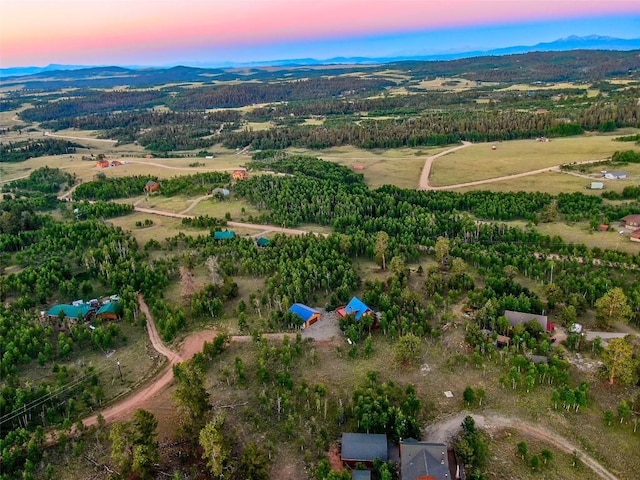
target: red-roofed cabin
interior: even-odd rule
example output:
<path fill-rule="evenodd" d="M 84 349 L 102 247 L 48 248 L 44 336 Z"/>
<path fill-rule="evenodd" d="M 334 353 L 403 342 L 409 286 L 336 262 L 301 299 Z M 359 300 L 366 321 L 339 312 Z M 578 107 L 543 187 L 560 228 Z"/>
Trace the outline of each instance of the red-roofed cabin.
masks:
<path fill-rule="evenodd" d="M 108 168 L 109 166 L 109 162 L 106 160 L 101 160 L 97 162 L 96 165 L 97 168 Z"/>
<path fill-rule="evenodd" d="M 232 174 L 232 179 L 235 180 L 243 180 L 248 178 L 248 174 L 246 170 L 240 169 L 236 170 L 234 170 Z"/>

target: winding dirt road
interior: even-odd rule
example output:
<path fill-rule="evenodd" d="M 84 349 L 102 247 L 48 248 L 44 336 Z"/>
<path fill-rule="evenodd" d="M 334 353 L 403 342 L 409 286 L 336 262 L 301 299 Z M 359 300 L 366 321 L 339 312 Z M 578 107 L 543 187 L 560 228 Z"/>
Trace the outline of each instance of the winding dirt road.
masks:
<path fill-rule="evenodd" d="M 462 142 L 462 145 L 449 149 L 427 158 L 419 180 L 418 190 L 449 190 L 487 184 L 535 175 L 548 172 L 562 172 L 561 165 L 557 165 L 515 174 L 456 184 L 440 186 L 431 186 L 429 179 L 431 169 L 434 161 L 441 157 L 472 145 L 470 142 Z M 604 159 L 594 159 L 573 163 L 576 165 L 582 165 L 601 162 Z M 569 174 L 586 178 L 593 180 L 594 178 L 572 172 L 564 172 Z"/>
<path fill-rule="evenodd" d="M 433 162 L 437 159 L 441 157 L 449 154 L 472 145 L 471 142 L 462 141 L 462 145 L 457 146 L 439 153 L 435 155 L 428 157 L 425 162 L 419 181 L 418 190 L 425 190 L 436 189 L 439 187 L 431 187 L 429 181 L 430 172 L 432 167 Z"/>
<path fill-rule="evenodd" d="M 178 363 L 190 358 L 196 353 L 202 350 L 205 341 L 211 341 L 217 333 L 212 330 L 205 330 L 187 337 L 179 352 L 175 352 L 164 345 L 158 333 L 154 320 L 142 295 L 139 295 L 139 304 L 141 311 L 146 317 L 146 325 L 149 339 L 154 349 L 167 358 L 167 363 L 156 378 L 152 382 L 137 390 L 135 392 L 100 412 L 106 422 L 118 421 L 128 417 L 135 409 L 144 406 L 146 402 L 169 386 L 173 379 L 173 366 Z M 82 420 L 86 426 L 96 425 L 98 413 Z"/>
<path fill-rule="evenodd" d="M 146 324 L 149 340 L 156 351 L 167 358 L 167 363 L 151 383 L 144 386 L 101 412 L 102 416 L 106 422 L 111 422 L 126 419 L 134 410 L 145 406 L 151 398 L 163 391 L 173 382 L 173 366 L 190 358 L 195 354 L 202 351 L 205 342 L 211 342 L 219 332 L 211 329 L 203 330 L 189 334 L 181 345 L 178 353 L 165 346 L 159 335 L 154 320 L 142 295 L 138 295 L 140 309 L 146 318 Z M 296 333 L 273 333 L 271 334 L 261 334 L 262 337 L 271 340 L 279 340 L 286 336 L 292 339 L 296 337 Z M 230 336 L 230 342 L 248 342 L 253 340 L 252 335 Z M 98 413 L 82 420 L 86 426 L 97 424 Z"/>
<path fill-rule="evenodd" d="M 544 442 L 568 454 L 575 452 L 582 462 L 604 480 L 620 480 L 583 450 L 573 444 L 565 438 L 538 425 L 535 425 L 517 418 L 513 418 L 489 412 L 485 415 L 471 414 L 467 412 L 462 412 L 454 416 L 428 426 L 425 430 L 425 441 L 448 443 L 456 435 L 465 416 L 470 415 L 474 418 L 477 426 L 493 432 L 507 428 L 516 430 L 527 436 Z"/>

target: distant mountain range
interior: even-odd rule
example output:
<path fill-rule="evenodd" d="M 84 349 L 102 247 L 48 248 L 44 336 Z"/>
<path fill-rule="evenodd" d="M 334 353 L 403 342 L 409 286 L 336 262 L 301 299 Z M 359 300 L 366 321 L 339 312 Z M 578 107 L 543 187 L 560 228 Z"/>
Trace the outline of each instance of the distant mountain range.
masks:
<path fill-rule="evenodd" d="M 247 62 L 190 63 L 189 66 L 200 68 L 213 68 L 270 67 L 314 66 L 324 65 L 375 64 L 388 63 L 402 61 L 433 61 L 452 60 L 485 56 L 498 56 L 531 52 L 581 50 L 613 50 L 624 51 L 640 49 L 640 38 L 626 39 L 595 35 L 587 36 L 571 36 L 550 42 L 537 44 L 532 46 L 515 46 L 483 51 L 473 51 L 419 55 L 380 57 L 336 57 L 324 59 L 305 58 Z M 0 78 L 32 75 L 55 71 L 68 71 L 91 68 L 98 66 L 76 65 L 51 64 L 44 67 L 38 67 L 34 66 L 26 67 L 0 68 Z M 123 68 L 130 70 L 157 69 L 175 67 L 175 64 L 155 67 L 127 66 Z"/>

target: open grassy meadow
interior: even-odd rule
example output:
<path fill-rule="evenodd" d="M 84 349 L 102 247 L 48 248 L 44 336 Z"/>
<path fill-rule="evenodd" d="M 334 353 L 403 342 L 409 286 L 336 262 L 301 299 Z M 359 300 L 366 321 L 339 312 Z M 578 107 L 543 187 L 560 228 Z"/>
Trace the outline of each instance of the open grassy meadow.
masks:
<path fill-rule="evenodd" d="M 357 173 L 363 173 L 366 184 L 373 189 L 386 184 L 391 184 L 403 188 L 416 188 L 420 174 L 424 165 L 425 158 L 447 149 L 442 147 L 432 148 L 407 148 L 383 150 L 364 150 L 348 146 L 346 147 L 336 147 L 322 150 L 294 149 L 288 149 L 289 153 L 295 155 L 305 155 L 317 157 L 327 161 L 331 161 L 352 168 L 360 164 L 365 168 Z"/>
<path fill-rule="evenodd" d="M 633 147 L 613 141 L 614 136 L 590 135 L 553 139 L 549 142 L 539 142 L 535 140 L 520 140 L 504 142 L 474 144 L 438 159 L 433 164 L 430 177 L 431 184 L 435 186 L 452 185 L 516 174 L 574 162 L 606 159 L 616 151 Z M 496 145 L 496 150 L 491 149 Z"/>
<path fill-rule="evenodd" d="M 623 180 L 608 180 L 602 179 L 600 175 L 593 175 L 593 178 L 587 178 L 563 172 L 552 171 L 492 182 L 483 184 L 458 188 L 454 190 L 458 192 L 463 192 L 475 190 L 489 190 L 498 192 L 519 191 L 548 193 L 554 195 L 561 193 L 581 192 L 587 195 L 601 195 L 602 190 L 591 190 L 586 187 L 593 181 L 602 181 L 605 185 L 605 190 L 609 190 L 621 192 L 624 187 L 633 183 L 631 179 Z"/>

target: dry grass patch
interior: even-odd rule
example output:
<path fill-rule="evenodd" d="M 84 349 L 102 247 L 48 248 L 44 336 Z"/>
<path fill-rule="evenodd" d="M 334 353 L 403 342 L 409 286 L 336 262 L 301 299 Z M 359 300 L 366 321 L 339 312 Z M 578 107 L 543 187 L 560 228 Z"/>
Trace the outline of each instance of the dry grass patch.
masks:
<path fill-rule="evenodd" d="M 534 140 L 520 140 L 504 142 L 474 144 L 438 159 L 433 164 L 430 177 L 431 184 L 435 186 L 443 186 L 494 178 L 526 172 L 579 161 L 605 159 L 621 148 L 620 142 L 614 142 L 611 136 L 586 135 L 577 137 L 553 139 L 549 142 L 538 142 Z M 495 144 L 496 150 L 491 149 Z"/>
<path fill-rule="evenodd" d="M 122 228 L 123 230 L 131 232 L 141 246 L 145 244 L 152 239 L 159 241 L 175 236 L 180 232 L 190 236 L 195 236 L 208 233 L 208 231 L 187 228 L 183 226 L 180 219 L 173 218 L 157 215 L 139 213 L 135 212 L 128 215 L 111 219 L 107 221 L 114 226 Z M 153 220 L 153 225 L 149 227 L 138 227 L 134 224 L 138 221 L 144 222 L 147 218 Z"/>
<path fill-rule="evenodd" d="M 426 158 L 446 149 L 444 148 L 406 148 L 383 150 L 364 150 L 353 147 L 336 147 L 319 151 L 304 149 L 289 149 L 290 154 L 313 156 L 352 168 L 357 165 L 363 166 L 364 170 L 357 172 L 363 174 L 365 181 L 369 187 L 374 188 L 387 184 L 391 184 L 403 188 L 416 188 Z"/>
<path fill-rule="evenodd" d="M 257 216 L 261 213 L 256 207 L 243 200 L 235 198 L 220 200 L 213 198 L 200 201 L 193 209 L 189 210 L 188 214 L 198 216 L 203 215 L 207 215 L 218 218 L 225 218 L 226 213 L 230 214 L 232 219 L 236 221 L 246 221 L 249 215 Z"/>
<path fill-rule="evenodd" d="M 541 234 L 552 236 L 560 236 L 567 244 L 583 244 L 590 248 L 598 247 L 599 249 L 616 250 L 632 254 L 638 254 L 640 251 L 640 244 L 631 242 L 628 237 L 620 234 L 616 231 L 600 232 L 594 232 L 590 230 L 588 224 L 584 223 L 578 223 L 570 225 L 558 222 L 539 224 L 535 227 Z"/>

